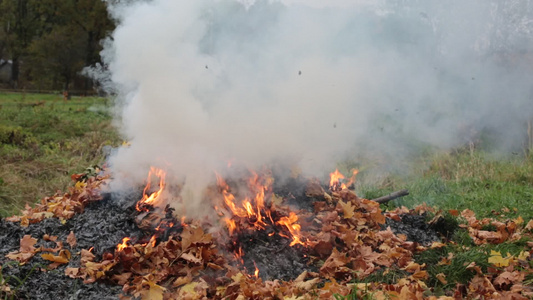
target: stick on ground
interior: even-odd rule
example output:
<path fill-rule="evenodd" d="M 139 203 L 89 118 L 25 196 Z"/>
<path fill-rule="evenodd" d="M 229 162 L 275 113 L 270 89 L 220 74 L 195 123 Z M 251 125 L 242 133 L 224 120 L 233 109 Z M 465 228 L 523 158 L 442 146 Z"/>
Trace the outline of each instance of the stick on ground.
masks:
<path fill-rule="evenodd" d="M 381 204 L 386 203 L 390 201 L 404 196 L 409 195 L 409 191 L 406 189 L 398 191 L 397 191 L 385 196 L 380 197 L 375 199 L 371 199 L 371 201 L 373 201 L 377 202 Z"/>

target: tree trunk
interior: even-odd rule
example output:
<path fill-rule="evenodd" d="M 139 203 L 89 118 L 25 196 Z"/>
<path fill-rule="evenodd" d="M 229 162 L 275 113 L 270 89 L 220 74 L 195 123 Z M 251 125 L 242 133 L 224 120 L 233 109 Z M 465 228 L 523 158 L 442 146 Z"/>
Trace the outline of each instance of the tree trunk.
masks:
<path fill-rule="evenodd" d="M 18 87 L 19 76 L 20 68 L 20 64 L 19 59 L 18 57 L 14 57 L 12 61 L 11 84 L 14 89 L 17 89 Z"/>

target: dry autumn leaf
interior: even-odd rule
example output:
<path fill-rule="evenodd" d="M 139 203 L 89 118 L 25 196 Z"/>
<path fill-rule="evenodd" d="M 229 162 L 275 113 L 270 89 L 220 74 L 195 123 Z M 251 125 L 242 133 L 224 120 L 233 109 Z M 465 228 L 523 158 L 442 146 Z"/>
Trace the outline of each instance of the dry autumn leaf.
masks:
<path fill-rule="evenodd" d="M 529 221 L 525 227 L 526 230 L 533 231 L 533 219 L 529 220 Z"/>
<path fill-rule="evenodd" d="M 70 231 L 70 233 L 67 237 L 67 243 L 71 246 L 69 247 L 74 248 L 76 246 L 77 242 L 76 238 L 73 231 Z"/>
<path fill-rule="evenodd" d="M 166 290 L 163 286 L 157 285 L 155 282 L 149 281 L 144 282 L 149 286 L 149 289 L 145 290 L 141 295 L 142 295 L 142 300 L 163 300 L 163 294 Z"/>
<path fill-rule="evenodd" d="M 491 250 L 490 257 L 488 258 L 488 262 L 496 266 L 497 267 L 507 267 L 512 259 L 512 255 L 511 257 L 505 257 L 507 258 L 502 257 L 502 254 L 498 251 Z"/>
<path fill-rule="evenodd" d="M 352 204 L 351 202 L 344 203 L 343 201 L 340 201 L 338 202 L 342 209 L 343 215 L 343 216 L 345 219 L 349 219 L 353 217 L 355 208 Z"/>
<path fill-rule="evenodd" d="M 20 247 L 19 251 L 10 252 L 10 253 L 5 256 L 8 258 L 14 260 L 16 260 L 23 264 L 30 260 L 35 254 L 35 253 L 39 251 L 39 249 L 37 249 L 33 246 L 37 243 L 36 239 L 31 237 L 31 235 L 25 235 L 20 241 Z"/>
<path fill-rule="evenodd" d="M 61 264 L 65 264 L 69 262 L 71 255 L 69 251 L 64 249 L 60 251 L 59 255 L 54 255 L 50 253 L 41 254 L 41 257 L 46 260 L 59 263 Z"/>
<path fill-rule="evenodd" d="M 444 273 L 440 273 L 435 276 L 442 284 L 447 284 L 447 282 L 446 277 Z"/>

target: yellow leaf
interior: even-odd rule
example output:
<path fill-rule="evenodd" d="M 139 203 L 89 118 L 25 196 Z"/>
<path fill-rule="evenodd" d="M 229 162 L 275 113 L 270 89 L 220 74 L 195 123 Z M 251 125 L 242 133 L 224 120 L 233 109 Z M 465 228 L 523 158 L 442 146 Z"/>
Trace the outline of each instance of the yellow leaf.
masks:
<path fill-rule="evenodd" d="M 147 292 L 142 294 L 142 300 L 163 300 L 163 293 L 166 289 L 165 288 L 158 285 L 154 282 L 150 281 L 145 282 L 148 284 L 150 288 Z"/>
<path fill-rule="evenodd" d="M 85 182 L 79 181 L 77 182 L 76 182 L 75 186 L 75 190 L 79 192 L 80 192 L 85 188 L 87 184 Z"/>
<path fill-rule="evenodd" d="M 352 204 L 351 202 L 344 203 L 344 202 L 340 200 L 339 203 L 341 205 L 343 212 L 343 217 L 346 219 L 353 217 L 355 208 Z"/>
<path fill-rule="evenodd" d="M 433 242 L 430 247 L 432 249 L 436 248 L 440 248 L 446 246 L 446 244 L 439 242 Z"/>
<path fill-rule="evenodd" d="M 232 276 L 231 279 L 235 282 L 241 282 L 241 281 L 244 277 L 244 275 L 240 272 L 238 273 L 237 274 Z"/>
<path fill-rule="evenodd" d="M 523 261 L 528 260 L 526 259 L 530 256 L 530 252 L 526 251 L 521 251 L 517 258 L 520 260 L 525 260 Z"/>
<path fill-rule="evenodd" d="M 440 273 L 436 275 L 436 278 L 443 284 L 447 284 L 447 282 L 446 277 L 444 273 Z"/>
<path fill-rule="evenodd" d="M 497 267 L 504 267 L 508 266 L 512 257 L 508 257 L 506 258 L 502 257 L 501 253 L 498 251 L 491 250 L 491 252 L 488 262 L 496 266 Z"/>
<path fill-rule="evenodd" d="M 517 225 L 523 224 L 524 222 L 523 218 L 521 216 L 517 216 L 519 217 L 513 220 Z"/>
<path fill-rule="evenodd" d="M 187 284 L 183 286 L 180 290 L 180 294 L 184 295 L 182 293 L 189 294 L 192 296 L 197 296 L 197 291 L 196 293 L 195 289 L 198 284 L 198 282 L 193 282 L 188 284 Z"/>

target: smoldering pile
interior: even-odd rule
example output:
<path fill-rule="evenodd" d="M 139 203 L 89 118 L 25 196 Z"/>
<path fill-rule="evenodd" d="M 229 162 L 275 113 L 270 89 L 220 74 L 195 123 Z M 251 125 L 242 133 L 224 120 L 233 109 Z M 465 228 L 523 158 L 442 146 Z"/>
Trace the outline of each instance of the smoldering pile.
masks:
<path fill-rule="evenodd" d="M 269 221 L 263 222 L 264 228 L 253 226 L 257 219 L 232 216 L 240 230 L 229 234 L 229 228 L 210 234 L 214 221 L 188 220 L 172 214 L 173 210 L 166 206 L 163 211 L 154 210 L 155 204 L 144 204 L 145 210 L 138 210 L 142 192 L 126 196 L 113 193 L 99 193 L 100 185 L 107 179 L 98 176 L 85 181 L 80 181 L 65 195 L 45 198 L 36 208 L 27 208 L 20 217 L 14 217 L 1 221 L 2 231 L 0 237 L 2 258 L 0 262 L 6 283 L 15 288 L 10 293 L 16 297 L 28 299 L 63 299 L 68 297 L 109 299 L 124 294 L 145 299 L 152 293 L 159 292 L 164 295 L 188 294 L 186 286 L 194 285 L 203 289 L 201 293 L 216 299 L 222 287 L 225 297 L 244 293 L 255 285 L 273 284 L 291 286 L 303 281 L 315 285 L 324 274 L 330 273 L 341 281 L 351 276 L 344 272 L 334 271 L 336 263 L 330 262 L 335 253 L 344 252 L 351 260 L 361 255 L 356 252 L 371 246 L 359 245 L 354 248 L 354 235 L 367 234 L 369 230 L 382 231 L 379 225 L 385 222 L 377 203 L 359 198 L 346 188 L 327 192 L 328 187 L 299 178 L 292 179 L 266 193 L 268 200 L 262 213 L 270 211 Z M 356 227 L 346 231 L 351 225 L 364 224 L 362 232 Z M 228 222 L 224 213 L 220 212 L 221 221 Z M 377 266 L 367 266 L 367 272 L 372 272 Z M 146 219 L 159 221 L 147 226 Z M 219 182 L 218 188 L 223 191 L 225 187 Z M 289 198 L 292 202 L 290 207 L 285 205 Z M 282 220 L 295 230 L 289 230 Z M 157 213 L 160 217 L 146 217 Z M 406 243 L 398 238 L 395 243 Z M 22 263 L 6 263 L 10 260 Z"/>

